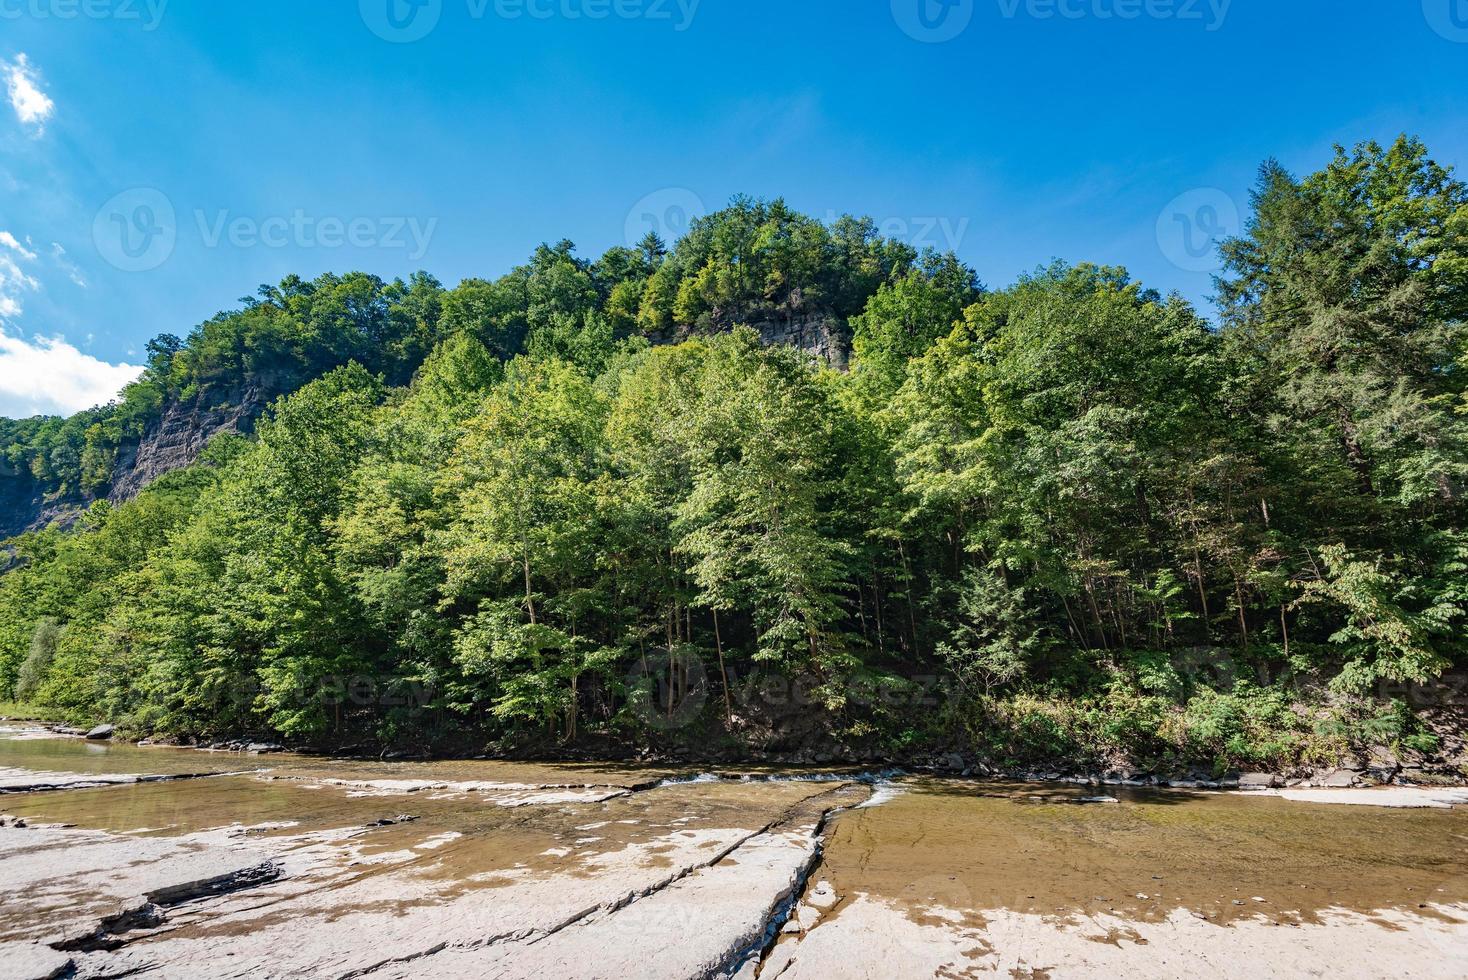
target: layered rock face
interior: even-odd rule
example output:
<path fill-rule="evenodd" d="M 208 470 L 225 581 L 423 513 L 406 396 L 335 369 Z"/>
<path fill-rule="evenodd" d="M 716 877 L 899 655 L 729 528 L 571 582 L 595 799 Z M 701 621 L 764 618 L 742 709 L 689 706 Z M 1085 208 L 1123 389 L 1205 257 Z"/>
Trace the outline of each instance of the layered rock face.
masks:
<path fill-rule="evenodd" d="M 214 436 L 226 432 L 249 433 L 266 404 L 259 387 L 251 386 L 222 394 L 200 395 L 191 400 L 171 403 L 160 418 L 136 445 L 126 446 L 120 451 L 108 500 L 115 503 L 130 499 L 155 479 L 171 471 L 191 465 Z"/>
<path fill-rule="evenodd" d="M 851 347 L 849 328 L 838 318 L 826 313 L 803 313 L 794 315 L 754 319 L 740 325 L 747 326 L 756 331 L 766 346 L 789 346 L 809 353 L 832 368 L 844 370 L 849 366 Z M 670 329 L 653 334 L 650 339 L 656 345 L 677 343 L 695 336 L 726 332 L 728 328 L 722 327 L 707 330 L 688 326 L 676 326 Z"/>
<path fill-rule="evenodd" d="M 116 504 L 130 499 L 159 476 L 192 464 L 214 436 L 226 432 L 248 434 L 272 397 L 256 385 L 213 391 L 168 404 L 159 420 L 150 425 L 141 439 L 120 446 L 107 499 Z M 94 499 L 78 492 L 49 497 L 37 480 L 13 467 L 0 466 L 0 540 L 53 524 L 69 526 Z"/>

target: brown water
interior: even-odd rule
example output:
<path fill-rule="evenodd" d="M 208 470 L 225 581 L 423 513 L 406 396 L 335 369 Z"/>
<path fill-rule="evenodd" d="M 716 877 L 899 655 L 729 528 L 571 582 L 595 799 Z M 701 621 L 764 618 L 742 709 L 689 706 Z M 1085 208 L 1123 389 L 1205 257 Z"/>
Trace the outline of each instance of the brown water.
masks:
<path fill-rule="evenodd" d="M 0 768 L 93 775 L 151 774 L 176 775 L 252 771 L 265 771 L 301 778 L 369 780 L 387 779 L 454 782 L 475 781 L 530 785 L 603 786 L 632 787 L 682 773 L 676 768 L 639 766 L 614 763 L 524 763 L 489 760 L 407 761 L 388 762 L 328 759 L 284 753 L 262 755 L 239 752 L 212 751 L 49 736 L 35 729 L 0 728 Z"/>
<path fill-rule="evenodd" d="M 1097 792 L 1086 787 L 919 779 L 884 805 L 847 812 L 834 822 L 820 873 L 845 899 L 860 893 L 902 905 L 917 919 L 938 908 L 965 910 L 1003 909 L 1061 916 L 1107 913 L 1141 921 L 1159 921 L 1179 907 L 1221 924 L 1244 917 L 1262 916 L 1284 923 L 1316 921 L 1325 908 L 1370 912 L 1394 908 L 1435 916 L 1429 905 L 1468 902 L 1468 809 L 1407 809 L 1303 803 L 1278 798 L 1231 793 L 1121 789 L 1108 792 L 1117 803 L 1081 802 Z"/>

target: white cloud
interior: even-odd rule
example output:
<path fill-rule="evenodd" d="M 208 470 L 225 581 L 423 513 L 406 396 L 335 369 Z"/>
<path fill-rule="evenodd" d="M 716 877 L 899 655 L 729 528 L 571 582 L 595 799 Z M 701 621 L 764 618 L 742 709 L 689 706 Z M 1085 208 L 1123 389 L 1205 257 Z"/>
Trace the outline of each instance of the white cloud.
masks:
<path fill-rule="evenodd" d="M 19 261 L 34 261 L 36 257 L 34 252 L 24 247 L 9 231 L 0 230 L 0 317 L 18 317 L 22 309 L 19 294 L 26 291 L 33 291 L 39 288 L 39 282 L 20 267 Z"/>
<path fill-rule="evenodd" d="M 72 282 L 79 287 L 86 288 L 87 283 L 80 270 L 68 257 L 66 250 L 60 243 L 53 242 L 51 246 L 53 259 L 59 268 L 65 271 Z"/>
<path fill-rule="evenodd" d="M 25 54 L 21 52 L 13 63 L 0 62 L 0 72 L 4 78 L 10 103 L 22 125 L 31 126 L 38 135 L 43 130 L 45 124 L 53 115 L 55 107 L 53 100 L 42 91 L 40 78 Z"/>
<path fill-rule="evenodd" d="M 70 414 L 110 401 L 124 385 L 136 378 L 143 368 L 129 364 L 111 364 L 83 352 L 60 337 L 35 337 L 30 340 L 9 331 L 6 322 L 22 314 L 22 294 L 40 289 L 39 282 L 21 266 L 38 258 L 28 239 L 24 244 L 7 230 L 0 230 L 0 415 L 15 418 L 41 414 Z M 52 256 L 60 263 L 65 262 L 63 249 L 55 245 Z"/>
<path fill-rule="evenodd" d="M 0 230 L 0 245 L 10 249 L 18 253 L 24 259 L 33 261 L 36 257 L 36 253 L 26 248 L 8 231 Z"/>
<path fill-rule="evenodd" d="M 140 374 L 142 367 L 128 364 L 111 364 L 84 353 L 61 338 L 37 337 L 30 341 L 9 335 L 0 326 L 0 416 L 17 418 L 40 414 L 70 414 L 110 401 L 121 389 Z"/>

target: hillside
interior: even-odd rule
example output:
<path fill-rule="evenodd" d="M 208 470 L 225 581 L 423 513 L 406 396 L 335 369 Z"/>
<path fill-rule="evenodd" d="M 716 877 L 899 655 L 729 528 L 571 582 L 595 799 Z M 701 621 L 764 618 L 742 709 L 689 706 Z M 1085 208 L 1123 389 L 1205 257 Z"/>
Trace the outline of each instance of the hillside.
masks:
<path fill-rule="evenodd" d="M 10 424 L 4 434 L 18 516 L 39 499 L 97 501 L 68 533 L 55 528 L 16 538 L 14 567 L 0 578 L 0 691 L 81 720 L 110 719 L 142 734 L 205 741 L 248 736 L 326 748 L 465 752 L 650 750 L 827 761 L 860 756 L 1161 771 L 1353 765 L 1457 780 L 1466 762 L 1458 680 L 1468 668 L 1468 536 L 1463 489 L 1468 473 L 1468 190 L 1413 139 L 1361 145 L 1302 178 L 1265 165 L 1247 233 L 1225 243 L 1217 325 L 1114 268 L 1058 262 L 991 291 L 952 255 L 921 255 L 852 218 L 827 226 L 773 203 L 738 200 L 669 248 L 654 239 L 586 261 L 563 241 L 502 277 L 445 288 L 426 274 L 390 284 L 359 274 L 286 281 L 179 339 L 155 340 L 146 374 L 114 405 L 68 420 Z"/>
<path fill-rule="evenodd" d="M 615 247 L 594 261 L 580 258 L 569 241 L 538 248 L 528 262 L 494 281 L 471 279 L 450 290 L 425 273 L 390 283 L 366 274 L 326 275 L 309 282 L 293 276 L 197 326 L 184 340 L 166 333 L 149 343 L 147 372 L 114 403 L 70 417 L 0 421 L 0 539 L 58 521 L 67 527 L 91 501 L 124 502 L 161 474 L 191 463 L 212 436 L 225 432 L 248 434 L 269 402 L 334 368 L 355 360 L 394 385 L 406 383 L 434 345 L 461 332 L 472 334 L 503 360 L 530 350 L 570 350 L 573 346 L 639 336 L 658 344 L 747 323 L 770 344 L 789 344 L 842 367 L 850 353 L 850 321 L 882 283 L 943 264 L 958 272 L 952 258 L 922 257 L 903 243 L 881 239 L 870 220 L 844 218 L 827 227 L 782 205 L 741 199 L 704 221 L 672 250 L 652 234 L 636 248 Z M 976 283 L 958 283 L 955 304 L 975 296 Z"/>

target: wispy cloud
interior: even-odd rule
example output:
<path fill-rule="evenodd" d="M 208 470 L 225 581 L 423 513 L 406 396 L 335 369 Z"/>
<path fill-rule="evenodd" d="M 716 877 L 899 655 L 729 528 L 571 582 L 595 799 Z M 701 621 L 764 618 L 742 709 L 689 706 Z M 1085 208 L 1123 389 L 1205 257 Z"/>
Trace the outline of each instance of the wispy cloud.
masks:
<path fill-rule="evenodd" d="M 39 289 L 39 282 L 21 267 L 20 263 L 35 261 L 36 253 L 22 245 L 10 231 L 0 230 L 0 318 L 16 317 L 22 312 L 21 294 Z"/>
<path fill-rule="evenodd" d="M 27 260 L 34 260 L 36 256 L 35 252 L 22 245 L 14 236 L 11 232 L 4 230 L 0 230 L 0 245 L 17 253 L 23 258 Z"/>
<path fill-rule="evenodd" d="M 86 288 L 87 283 L 77 265 L 69 259 L 68 254 L 63 246 L 57 242 L 53 242 L 51 246 L 51 253 L 55 264 L 65 272 L 73 283 L 79 287 Z"/>
<path fill-rule="evenodd" d="M 109 363 L 84 353 L 60 337 L 29 339 L 9 335 L 0 324 L 0 415 L 15 418 L 43 414 L 71 414 L 109 401 L 141 372 L 141 366 Z"/>
<path fill-rule="evenodd" d="M 23 294 L 39 290 L 40 282 L 25 268 L 39 258 L 29 239 L 21 240 L 7 230 L 0 230 L 0 416 L 23 417 L 39 414 L 70 414 L 111 400 L 122 387 L 136 378 L 143 368 L 128 363 L 112 364 L 82 352 L 63 338 L 37 336 L 30 339 L 14 330 L 11 322 L 23 312 Z M 65 257 L 64 249 L 54 245 L 51 257 L 79 283 L 80 275 Z"/>
<path fill-rule="evenodd" d="M 40 76 L 22 52 L 14 62 L 0 62 L 0 73 L 4 78 L 10 104 L 21 124 L 30 128 L 38 135 L 44 130 L 44 126 L 54 113 L 55 103 L 42 89 Z"/>

